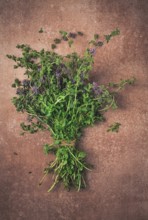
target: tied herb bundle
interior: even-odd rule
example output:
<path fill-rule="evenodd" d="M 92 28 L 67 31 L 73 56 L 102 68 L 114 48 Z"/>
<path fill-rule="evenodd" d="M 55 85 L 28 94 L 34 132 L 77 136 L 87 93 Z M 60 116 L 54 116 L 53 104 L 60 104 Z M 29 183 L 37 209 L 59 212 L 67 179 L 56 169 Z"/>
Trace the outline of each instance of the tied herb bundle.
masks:
<path fill-rule="evenodd" d="M 71 33 L 60 31 L 60 38 L 56 38 L 51 46 L 51 50 L 47 51 L 43 49 L 39 51 L 33 49 L 28 45 L 17 45 L 17 48 L 22 49 L 22 56 L 18 57 L 13 55 L 7 55 L 7 57 L 15 61 L 14 68 L 25 68 L 25 79 L 21 81 L 17 78 L 12 85 L 16 90 L 17 97 L 13 97 L 12 101 L 15 106 L 17 111 L 27 113 L 27 122 L 20 123 L 23 130 L 23 134 L 27 131 L 34 133 L 40 130 L 49 130 L 53 138 L 53 143 L 44 145 L 44 150 L 45 154 L 51 153 L 55 155 L 55 160 L 49 163 L 48 167 L 44 171 L 44 176 L 40 183 L 41 184 L 45 176 L 49 173 L 54 173 L 54 182 L 48 191 L 51 191 L 59 181 L 63 182 L 64 186 L 69 189 L 74 186 L 78 191 L 82 188 L 86 187 L 84 176 L 85 170 L 90 170 L 90 165 L 86 163 L 86 153 L 80 150 L 77 143 L 83 132 L 83 128 L 92 125 L 96 122 L 101 122 L 104 120 L 103 113 L 111 108 L 115 109 L 117 108 L 116 97 L 116 93 L 127 84 L 133 84 L 134 78 L 122 80 L 118 83 L 110 83 L 107 85 L 101 85 L 96 82 L 90 82 L 89 75 L 93 67 L 94 61 L 94 56 L 98 48 L 109 42 L 112 37 L 119 34 L 119 30 L 117 29 L 105 36 L 103 41 L 99 41 L 99 35 L 95 34 L 93 39 L 89 43 L 89 47 L 87 48 L 82 56 L 75 52 L 65 55 L 67 56 L 60 55 L 53 50 L 63 41 L 67 41 L 70 48 L 74 42 L 74 38 L 83 36 L 83 32 Z M 43 29 L 38 33 L 44 33 Z"/>

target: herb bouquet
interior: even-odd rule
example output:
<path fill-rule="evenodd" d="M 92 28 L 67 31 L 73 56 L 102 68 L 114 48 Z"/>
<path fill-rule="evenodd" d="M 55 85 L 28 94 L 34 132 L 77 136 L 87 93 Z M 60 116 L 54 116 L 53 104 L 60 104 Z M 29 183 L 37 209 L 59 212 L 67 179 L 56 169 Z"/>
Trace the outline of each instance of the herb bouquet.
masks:
<path fill-rule="evenodd" d="M 14 69 L 20 67 L 26 69 L 25 74 L 25 79 L 22 81 L 16 78 L 11 87 L 15 87 L 17 96 L 13 97 L 12 101 L 15 106 L 17 111 L 27 113 L 27 123 L 21 123 L 21 126 L 24 132 L 29 131 L 30 133 L 34 133 L 40 130 L 49 130 L 53 138 L 53 143 L 44 145 L 44 150 L 45 154 L 53 153 L 55 156 L 55 160 L 49 163 L 48 167 L 44 171 L 45 175 L 53 171 L 54 175 L 54 182 L 48 191 L 49 193 L 60 180 L 66 188 L 75 187 L 78 191 L 86 185 L 84 178 L 84 170 L 90 170 L 90 166 L 85 162 L 86 153 L 80 150 L 77 145 L 78 141 L 82 134 L 84 128 L 97 122 L 104 121 L 103 112 L 111 108 L 117 108 L 116 99 L 116 93 L 127 84 L 133 84 L 134 79 L 121 80 L 119 83 L 110 83 L 107 85 L 100 85 L 96 82 L 89 82 L 89 75 L 93 67 L 94 59 L 94 55 L 97 49 L 110 41 L 111 38 L 119 34 L 119 30 L 117 29 L 104 36 L 104 40 L 100 42 L 98 33 L 94 35 L 94 39 L 89 42 L 89 46 L 85 51 L 84 55 L 81 56 L 74 52 L 65 56 L 60 55 L 54 51 L 54 50 L 61 41 L 67 41 L 69 46 L 73 45 L 74 39 L 78 36 L 83 36 L 83 32 L 71 33 L 60 31 L 60 38 L 56 38 L 51 46 L 51 51 L 46 51 L 43 49 L 39 51 L 33 49 L 28 45 L 17 45 L 17 48 L 22 50 L 22 57 L 17 57 L 13 55 L 7 55 L 7 57 L 15 61 Z M 119 127 L 119 123 L 118 122 L 109 129 L 116 132 Z M 42 34 L 43 30 L 38 31 Z"/>

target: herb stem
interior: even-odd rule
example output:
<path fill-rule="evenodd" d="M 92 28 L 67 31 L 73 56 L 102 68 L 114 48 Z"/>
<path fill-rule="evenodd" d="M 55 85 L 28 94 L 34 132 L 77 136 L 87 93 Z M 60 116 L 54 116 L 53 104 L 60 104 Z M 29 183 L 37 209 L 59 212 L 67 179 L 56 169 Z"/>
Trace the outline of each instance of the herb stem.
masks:
<path fill-rule="evenodd" d="M 59 175 L 57 175 L 54 182 L 50 188 L 49 188 L 47 192 L 51 192 L 52 190 L 59 181 L 58 179 Z"/>
<path fill-rule="evenodd" d="M 109 109 L 109 107 L 110 109 L 115 100 L 114 101 L 114 96 L 111 103 L 111 104 L 103 109 L 99 110 L 100 111 L 105 111 Z"/>
<path fill-rule="evenodd" d="M 88 168 L 77 159 L 74 155 L 74 153 L 73 155 L 69 148 L 68 149 L 70 153 L 80 165 L 81 165 L 86 169 L 90 171 L 92 171 L 92 170 Z"/>
<path fill-rule="evenodd" d="M 40 186 L 43 182 L 48 173 L 49 172 L 46 172 L 39 182 L 39 184 Z"/>

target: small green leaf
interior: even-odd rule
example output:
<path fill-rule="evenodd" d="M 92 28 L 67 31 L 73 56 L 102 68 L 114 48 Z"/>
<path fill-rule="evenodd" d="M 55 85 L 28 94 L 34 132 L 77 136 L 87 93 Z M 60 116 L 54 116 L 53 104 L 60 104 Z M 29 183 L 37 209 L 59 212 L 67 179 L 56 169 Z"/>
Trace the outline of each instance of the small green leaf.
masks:
<path fill-rule="evenodd" d="M 65 31 L 61 30 L 58 32 L 63 36 L 61 37 L 65 37 L 69 34 Z"/>
<path fill-rule="evenodd" d="M 85 35 L 83 33 L 83 32 L 78 31 L 77 34 L 81 36 Z"/>
<path fill-rule="evenodd" d="M 108 43 L 110 41 L 111 37 L 111 35 L 105 35 L 106 42 Z"/>
<path fill-rule="evenodd" d="M 109 131 L 114 132 L 118 132 L 121 125 L 120 123 L 116 122 L 114 124 L 110 125 L 107 131 L 107 132 L 111 132 Z"/>
<path fill-rule="evenodd" d="M 69 39 L 71 40 L 68 40 L 69 47 L 71 47 L 73 43 L 73 40 Z"/>
<path fill-rule="evenodd" d="M 44 28 L 39 28 L 41 29 L 37 32 L 42 33 L 44 32 L 43 29 Z"/>
<path fill-rule="evenodd" d="M 104 35 L 107 43 L 111 40 L 111 38 L 120 34 L 120 30 L 117 28 L 108 35 Z"/>
<path fill-rule="evenodd" d="M 120 34 L 120 31 L 117 27 L 115 30 L 111 32 L 111 36 L 116 36 Z"/>
<path fill-rule="evenodd" d="M 61 40 L 57 38 L 54 39 L 55 44 L 57 44 L 61 43 Z"/>
<path fill-rule="evenodd" d="M 17 77 L 14 82 L 16 86 L 20 86 L 21 84 L 21 82 Z"/>
<path fill-rule="evenodd" d="M 94 40 L 95 40 L 99 39 L 99 35 L 98 34 L 94 34 Z"/>
<path fill-rule="evenodd" d="M 51 46 L 52 49 L 55 49 L 56 47 L 55 43 L 54 45 L 53 43 Z"/>
<path fill-rule="evenodd" d="M 61 141 L 59 140 L 55 140 L 54 144 L 57 145 L 61 144 Z"/>
<path fill-rule="evenodd" d="M 11 86 L 14 88 L 16 88 L 16 84 L 14 82 Z"/>
<path fill-rule="evenodd" d="M 86 157 L 86 153 L 84 152 L 80 152 L 78 155 L 79 160 L 80 159 L 84 159 Z"/>

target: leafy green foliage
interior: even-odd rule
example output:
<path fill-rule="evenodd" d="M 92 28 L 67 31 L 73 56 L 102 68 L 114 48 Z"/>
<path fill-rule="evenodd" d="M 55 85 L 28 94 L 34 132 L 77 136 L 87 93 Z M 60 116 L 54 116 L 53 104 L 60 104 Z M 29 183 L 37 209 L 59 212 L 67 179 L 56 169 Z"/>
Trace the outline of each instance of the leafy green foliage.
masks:
<path fill-rule="evenodd" d="M 105 35 L 105 37 L 107 44 L 111 39 L 111 38 L 120 34 L 120 31 L 117 27 L 116 29 L 109 34 L 110 35 Z"/>
<path fill-rule="evenodd" d="M 40 130 L 46 130 L 50 131 L 54 141 L 52 145 L 46 144 L 44 146 L 44 154 L 54 153 L 55 159 L 45 170 L 45 175 L 50 172 L 54 172 L 55 176 L 55 180 L 49 191 L 61 180 L 66 188 L 74 187 L 79 190 L 85 186 L 83 174 L 88 167 L 85 161 L 86 154 L 83 152 L 77 149 L 76 142 L 81 136 L 84 128 L 88 126 L 92 125 L 96 122 L 100 122 L 104 120 L 103 112 L 104 112 L 111 108 L 117 108 L 116 98 L 115 94 L 127 84 L 133 84 L 133 79 L 122 80 L 118 83 L 111 83 L 105 86 L 89 80 L 89 75 L 94 63 L 94 55 L 97 49 L 105 43 L 102 41 L 98 41 L 99 35 L 95 33 L 94 39 L 89 42 L 95 48 L 87 48 L 82 56 L 75 52 L 63 56 L 53 51 L 46 51 L 43 49 L 39 51 L 32 49 L 29 45 L 21 44 L 16 47 L 22 51 L 22 56 L 7 55 L 8 58 L 14 60 L 16 64 L 15 64 L 14 68 L 24 68 L 25 79 L 21 81 L 17 78 L 11 86 L 16 89 L 16 96 L 11 99 L 17 111 L 27 113 L 28 117 L 28 124 L 21 123 L 21 127 L 23 130 L 23 135 L 26 132 L 34 133 Z M 71 33 L 60 30 L 60 38 L 55 38 L 51 48 L 55 49 L 62 40 L 66 41 L 70 47 L 74 43 L 74 39 L 78 36 L 82 36 L 83 32 Z M 118 28 L 114 31 L 110 33 L 110 38 L 119 34 Z M 117 126 L 109 128 L 113 130 L 118 130 L 119 124 Z"/>

